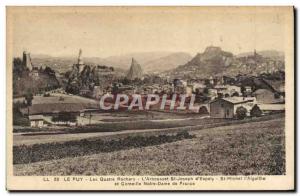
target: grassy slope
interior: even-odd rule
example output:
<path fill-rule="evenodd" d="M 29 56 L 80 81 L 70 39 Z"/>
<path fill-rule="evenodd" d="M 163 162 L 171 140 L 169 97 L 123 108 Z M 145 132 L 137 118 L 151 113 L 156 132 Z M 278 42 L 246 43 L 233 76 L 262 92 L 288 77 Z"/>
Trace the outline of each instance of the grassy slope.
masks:
<path fill-rule="evenodd" d="M 229 126 L 206 129 L 199 131 L 192 131 L 191 134 L 196 134 L 197 138 L 149 147 L 138 148 L 107 153 L 101 153 L 94 155 L 28 164 L 14 166 L 15 175 L 242 175 L 249 174 L 273 175 L 285 173 L 284 126 L 284 118 L 261 122 L 255 122 Z"/>

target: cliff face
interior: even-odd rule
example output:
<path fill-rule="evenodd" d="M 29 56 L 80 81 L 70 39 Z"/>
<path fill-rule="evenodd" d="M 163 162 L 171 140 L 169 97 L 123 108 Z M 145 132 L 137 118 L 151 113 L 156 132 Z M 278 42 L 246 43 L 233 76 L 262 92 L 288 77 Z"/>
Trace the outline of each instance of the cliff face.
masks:
<path fill-rule="evenodd" d="M 139 63 L 133 58 L 132 57 L 132 61 L 131 66 L 126 77 L 126 78 L 130 80 L 135 80 L 133 79 L 140 78 L 138 79 L 142 78 L 143 74 L 142 68 L 141 67 Z"/>

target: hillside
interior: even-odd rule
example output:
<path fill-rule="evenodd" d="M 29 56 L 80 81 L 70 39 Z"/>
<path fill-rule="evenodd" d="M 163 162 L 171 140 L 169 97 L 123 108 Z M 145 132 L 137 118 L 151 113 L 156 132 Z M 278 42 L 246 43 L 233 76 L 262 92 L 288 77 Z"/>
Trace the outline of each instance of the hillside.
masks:
<path fill-rule="evenodd" d="M 47 66 L 51 68 L 60 73 L 63 73 L 72 69 L 73 64 L 77 62 L 76 56 L 72 57 L 71 56 L 59 57 L 54 57 L 46 55 L 42 55 L 38 54 L 40 55 L 32 55 L 32 57 L 31 59 L 33 64 L 38 67 L 43 66 Z M 92 57 L 88 58 L 83 58 L 83 61 L 86 63 L 84 64 L 95 65 L 102 65 L 108 63 L 104 59 L 96 57 Z"/>
<path fill-rule="evenodd" d="M 272 50 L 262 50 L 264 51 L 259 51 L 257 52 L 258 54 L 263 56 L 264 57 L 275 59 L 282 60 L 284 60 L 284 52 L 280 51 Z M 244 57 L 253 55 L 253 52 L 244 52 L 246 53 L 241 53 L 236 55 L 236 57 Z"/>
<path fill-rule="evenodd" d="M 29 92 L 34 93 L 40 93 L 49 90 L 57 88 L 60 86 L 59 82 L 55 76 L 54 74 L 50 74 L 42 70 L 42 71 L 39 70 L 38 74 L 40 74 L 36 77 L 31 75 L 27 72 L 21 73 L 23 74 L 19 76 L 16 74 L 13 75 L 13 95 L 17 97 L 19 96 L 23 96 Z"/>
<path fill-rule="evenodd" d="M 207 78 L 211 76 L 220 76 L 222 75 L 235 76 L 239 74 L 245 74 L 256 75 L 264 73 L 272 72 L 280 70 L 284 70 L 284 57 L 281 52 L 271 51 L 263 51 L 255 53 L 245 53 L 234 56 L 231 52 L 224 51 L 219 47 L 209 46 L 211 47 L 207 47 L 203 53 L 199 53 L 191 60 L 187 63 L 179 66 L 173 70 L 166 73 L 172 77 L 187 78 Z"/>
<path fill-rule="evenodd" d="M 187 63 L 188 61 L 192 59 L 192 57 L 190 54 L 182 52 L 177 52 L 179 53 L 173 53 L 169 55 L 157 59 L 151 60 L 149 61 L 144 64 L 144 70 L 147 72 L 159 72 L 168 70 L 176 68 L 179 65 Z"/>
<path fill-rule="evenodd" d="M 140 64 L 142 69 L 147 72 L 160 71 L 164 71 L 170 69 L 172 69 L 181 64 L 185 64 L 191 57 L 188 53 L 178 52 L 173 53 L 171 52 L 167 52 L 161 51 L 163 52 L 148 52 L 132 53 L 116 56 L 110 56 L 106 58 L 94 57 L 83 57 L 84 63 L 90 65 L 105 65 L 114 67 L 116 71 L 123 72 L 130 68 L 132 58 L 135 58 Z M 37 66 L 46 66 L 50 67 L 60 73 L 63 73 L 71 69 L 73 65 L 76 61 L 77 56 L 71 57 L 72 56 L 58 57 L 54 57 L 47 55 L 39 54 L 35 54 L 37 55 L 32 55 L 32 63 Z"/>

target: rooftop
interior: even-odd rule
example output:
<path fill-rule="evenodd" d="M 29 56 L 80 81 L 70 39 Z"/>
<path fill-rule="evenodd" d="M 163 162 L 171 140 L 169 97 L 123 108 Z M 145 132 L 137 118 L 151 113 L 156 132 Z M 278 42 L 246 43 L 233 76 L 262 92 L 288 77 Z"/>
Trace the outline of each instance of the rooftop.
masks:
<path fill-rule="evenodd" d="M 229 102 L 233 104 L 237 104 L 241 103 L 252 102 L 254 101 L 254 98 L 250 98 L 238 97 L 229 97 L 227 98 L 223 98 L 214 100 L 213 102 L 219 100 L 223 100 Z"/>
<path fill-rule="evenodd" d="M 30 115 L 29 118 L 29 120 L 43 120 L 43 115 Z"/>

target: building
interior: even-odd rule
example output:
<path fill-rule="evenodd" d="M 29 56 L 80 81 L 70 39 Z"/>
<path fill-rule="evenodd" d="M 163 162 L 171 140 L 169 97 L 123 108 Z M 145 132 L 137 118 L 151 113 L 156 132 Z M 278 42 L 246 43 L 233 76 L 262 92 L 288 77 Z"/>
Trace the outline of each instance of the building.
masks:
<path fill-rule="evenodd" d="M 251 108 L 252 108 L 254 104 L 254 100 L 241 97 L 230 97 L 226 98 L 216 99 L 211 102 L 210 103 L 210 116 L 214 118 L 234 118 L 236 114 L 236 109 L 241 106 L 245 107 L 247 110 L 249 112 Z"/>
<path fill-rule="evenodd" d="M 181 94 L 185 94 L 187 89 L 186 90 L 187 84 L 187 82 L 183 80 L 179 79 L 174 79 L 173 82 L 172 86 L 173 88 L 173 93 Z"/>
<path fill-rule="evenodd" d="M 80 89 L 79 94 L 79 95 L 84 96 L 89 96 L 93 93 L 92 92 L 88 87 L 84 87 Z"/>
<path fill-rule="evenodd" d="M 100 99 L 103 94 L 104 93 L 102 88 L 99 86 L 94 86 L 93 93 L 93 97 L 96 99 Z"/>
<path fill-rule="evenodd" d="M 285 110 L 285 104 L 258 104 L 258 106 L 263 113 L 264 114 L 277 113 L 284 112 Z"/>
<path fill-rule="evenodd" d="M 39 71 L 36 69 L 34 69 L 28 74 L 35 79 L 38 79 L 39 77 Z"/>
<path fill-rule="evenodd" d="M 218 90 L 217 89 L 209 88 L 208 91 L 208 98 L 209 96 L 211 100 L 215 99 L 218 95 Z"/>
<path fill-rule="evenodd" d="M 44 119 L 43 115 L 31 115 L 29 116 L 30 126 L 33 127 L 43 127 L 44 125 Z"/>
<path fill-rule="evenodd" d="M 230 96 L 231 96 L 235 93 L 239 94 L 241 96 L 242 95 L 241 91 L 241 87 L 233 85 L 226 85 L 227 91 L 228 91 Z"/>
<path fill-rule="evenodd" d="M 186 87 L 186 91 L 185 89 L 186 96 L 188 96 L 188 97 L 192 96 L 193 92 L 193 86 L 191 85 L 187 85 Z"/>
<path fill-rule="evenodd" d="M 252 90 L 251 86 L 245 86 L 244 89 L 244 93 L 243 91 L 244 96 L 245 96 L 248 97 L 246 96 L 251 96 L 252 92 Z"/>
<path fill-rule="evenodd" d="M 202 83 L 193 83 L 193 91 L 195 92 L 199 92 L 203 93 L 203 92 L 206 87 L 206 85 Z"/>
<path fill-rule="evenodd" d="M 276 98 L 274 93 L 269 90 L 265 89 L 260 89 L 256 90 L 253 94 L 255 96 L 258 103 L 270 104 L 271 103 L 277 103 L 283 101 L 283 100 L 279 98 L 281 97 Z"/>

